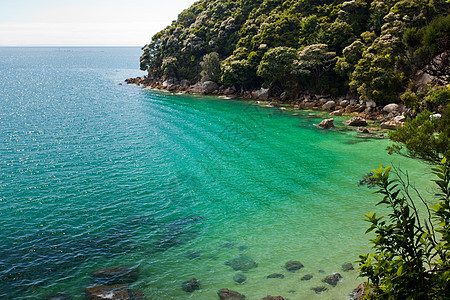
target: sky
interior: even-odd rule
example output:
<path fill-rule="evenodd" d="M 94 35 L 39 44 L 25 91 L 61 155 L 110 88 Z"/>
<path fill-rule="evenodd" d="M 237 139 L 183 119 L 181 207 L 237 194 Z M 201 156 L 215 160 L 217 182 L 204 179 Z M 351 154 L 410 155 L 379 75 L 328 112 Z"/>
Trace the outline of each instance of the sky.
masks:
<path fill-rule="evenodd" d="M 197 0 L 47 0 L 0 0 L 0 46 L 142 46 L 150 42 L 152 36 L 175 20 L 181 11 L 191 6 Z"/>

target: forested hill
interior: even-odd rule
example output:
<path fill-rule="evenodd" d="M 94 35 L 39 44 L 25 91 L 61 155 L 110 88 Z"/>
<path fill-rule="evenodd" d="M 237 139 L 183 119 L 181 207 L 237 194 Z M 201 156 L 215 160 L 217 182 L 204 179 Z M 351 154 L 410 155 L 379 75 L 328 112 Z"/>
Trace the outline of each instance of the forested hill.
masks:
<path fill-rule="evenodd" d="M 262 86 L 270 88 L 271 95 L 276 96 L 285 91 L 292 99 L 301 93 L 358 94 L 361 99 L 366 101 L 373 100 L 379 104 L 395 101 L 407 90 L 414 92 L 413 82 L 420 71 L 432 75 L 436 83 L 447 84 L 449 78 L 450 34 L 450 2 L 446 0 L 365 0 L 216 0 L 200 0 L 179 14 L 178 19 L 154 36 L 149 44 L 143 47 L 144 52 L 141 57 L 141 70 L 148 70 L 150 78 L 161 80 L 167 79 L 188 80 L 191 84 L 201 80 L 209 80 L 225 86 L 248 89 L 256 89 Z"/>

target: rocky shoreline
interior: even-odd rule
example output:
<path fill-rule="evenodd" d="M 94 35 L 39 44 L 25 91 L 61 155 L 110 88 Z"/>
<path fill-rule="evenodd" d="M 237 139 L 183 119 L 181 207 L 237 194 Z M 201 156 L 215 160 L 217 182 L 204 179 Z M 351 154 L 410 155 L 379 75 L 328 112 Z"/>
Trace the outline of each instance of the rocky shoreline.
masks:
<path fill-rule="evenodd" d="M 219 96 L 231 99 L 235 98 L 240 99 L 259 101 L 264 102 L 269 107 L 279 107 L 283 109 L 290 107 L 295 110 L 316 110 L 329 112 L 329 116 L 351 116 L 354 118 L 344 124 L 362 133 L 378 135 L 376 137 L 384 137 L 381 134 L 387 130 L 391 130 L 404 125 L 407 116 L 413 116 L 412 111 L 401 104 L 392 103 L 384 106 L 377 106 L 375 102 L 365 102 L 354 97 L 348 96 L 333 97 L 329 95 L 305 94 L 295 99 L 287 99 L 286 92 L 277 97 L 269 97 L 269 89 L 245 90 L 243 89 L 239 90 L 233 87 L 228 87 L 220 86 L 211 81 L 199 82 L 191 86 L 189 81 L 172 79 L 163 81 L 142 76 L 143 77 L 129 78 L 124 81 L 128 84 L 134 84 L 146 88 L 162 90 L 175 93 Z M 319 123 L 317 127 L 326 128 L 334 128 L 333 119 L 325 119 L 323 123 Z M 370 130 L 365 127 L 371 126 Z"/>

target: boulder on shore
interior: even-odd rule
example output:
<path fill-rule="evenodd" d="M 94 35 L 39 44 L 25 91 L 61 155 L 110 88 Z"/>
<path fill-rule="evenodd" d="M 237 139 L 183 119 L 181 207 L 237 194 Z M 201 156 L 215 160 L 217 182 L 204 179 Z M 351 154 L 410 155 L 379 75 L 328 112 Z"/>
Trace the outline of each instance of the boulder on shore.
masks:
<path fill-rule="evenodd" d="M 354 289 L 350 295 L 349 295 L 351 300 L 362 300 L 368 295 L 366 291 L 366 288 L 368 284 L 367 282 L 362 282 L 362 283 L 358 285 L 358 287 Z M 375 293 L 371 291 L 369 293 L 371 297 L 375 297 Z"/>
<path fill-rule="evenodd" d="M 226 288 L 223 288 L 217 292 L 220 299 L 223 300 L 241 300 L 246 298 L 245 295 L 239 293 L 235 291 L 230 290 Z"/>
<path fill-rule="evenodd" d="M 205 81 L 203 84 L 203 93 L 205 94 L 209 94 L 217 90 L 218 86 L 215 82 L 211 81 Z"/>
<path fill-rule="evenodd" d="M 364 119 L 360 117 L 354 117 L 351 119 L 346 121 L 342 121 L 344 122 L 342 123 L 348 126 L 360 127 L 361 126 L 367 126 L 367 121 Z"/>
<path fill-rule="evenodd" d="M 255 99 L 262 100 L 268 100 L 269 96 L 269 89 L 267 88 L 268 89 L 261 88 L 261 89 L 253 91 L 252 93 L 252 97 Z"/>
<path fill-rule="evenodd" d="M 389 104 L 383 107 L 383 111 L 390 113 L 398 112 L 400 110 L 400 106 L 398 104 L 392 103 L 390 104 Z"/>
<path fill-rule="evenodd" d="M 322 105 L 322 109 L 325 110 L 330 110 L 336 106 L 336 102 L 332 100 L 328 101 L 324 104 Z"/>
<path fill-rule="evenodd" d="M 333 124 L 334 119 L 332 118 L 328 119 L 325 119 L 323 120 L 317 125 L 318 127 L 327 129 L 328 128 L 333 128 L 334 126 L 334 122 Z"/>
<path fill-rule="evenodd" d="M 397 121 L 393 119 L 394 120 L 391 120 L 381 123 L 380 126 L 382 129 L 388 129 L 393 130 L 397 127 L 401 127 L 404 126 L 404 122 Z"/>

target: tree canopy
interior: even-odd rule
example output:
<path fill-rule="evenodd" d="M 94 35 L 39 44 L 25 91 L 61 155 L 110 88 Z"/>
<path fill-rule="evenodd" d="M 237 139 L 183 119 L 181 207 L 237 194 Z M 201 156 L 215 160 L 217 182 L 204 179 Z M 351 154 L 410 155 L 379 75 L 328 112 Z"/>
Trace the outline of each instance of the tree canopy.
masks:
<path fill-rule="evenodd" d="M 177 20 L 153 36 L 152 40 L 144 46 L 140 64 L 141 70 L 147 70 L 151 78 L 158 79 L 170 78 L 190 80 L 193 84 L 206 76 L 212 76 L 211 80 L 223 85 L 250 88 L 258 88 L 264 85 L 276 90 L 283 89 L 293 95 L 306 91 L 340 94 L 351 92 L 357 94 L 364 100 L 373 100 L 380 104 L 399 100 L 401 95 L 408 89 L 410 81 L 420 69 L 447 84 L 449 78 L 450 2 L 445 0 L 352 0 L 348 1 L 340 0 L 200 0 L 180 13 Z M 304 59 L 312 49 L 324 52 L 318 63 L 313 64 L 312 60 Z M 211 64 L 206 68 L 207 58 Z"/>

